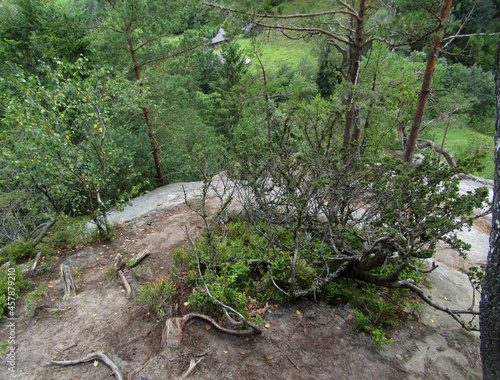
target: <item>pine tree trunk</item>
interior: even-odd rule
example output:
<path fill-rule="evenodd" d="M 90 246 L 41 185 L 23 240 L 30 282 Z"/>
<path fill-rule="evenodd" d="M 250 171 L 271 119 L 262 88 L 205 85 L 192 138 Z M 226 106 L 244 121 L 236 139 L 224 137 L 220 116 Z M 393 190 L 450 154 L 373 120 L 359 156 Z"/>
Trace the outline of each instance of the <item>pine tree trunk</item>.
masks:
<path fill-rule="evenodd" d="M 419 96 L 417 108 L 413 122 L 411 127 L 404 154 L 404 162 L 412 162 L 415 149 L 423 118 L 424 113 L 430 92 L 436 63 L 440 51 L 442 38 L 442 31 L 443 27 L 442 24 L 440 30 L 434 36 L 431 50 L 429 54 L 421 88 Z M 448 16 L 452 5 L 452 0 L 443 0 L 440 12 L 440 22 L 443 23 Z"/>
<path fill-rule="evenodd" d="M 500 40 L 499 38 L 497 49 L 496 95 L 496 114 L 495 125 L 496 129 L 494 158 L 495 162 L 494 187 L 492 230 L 490 238 L 490 250 L 488 256 L 487 266 L 482 290 L 480 323 L 481 339 L 481 353 L 483 369 L 483 379 L 488 380 L 500 379 L 500 197 L 500 110 Z"/>
<path fill-rule="evenodd" d="M 361 0 L 359 6 L 358 17 L 351 22 L 356 25 L 354 33 L 351 36 L 351 43 L 349 47 L 349 69 L 347 75 L 349 81 L 352 85 L 347 101 L 348 110 L 346 116 L 343 140 L 343 147 L 347 153 L 350 152 L 351 144 L 353 136 L 353 130 L 355 126 L 356 115 L 355 96 L 356 87 L 358 82 L 363 47 L 364 31 L 364 24 L 366 16 L 367 0 Z"/>

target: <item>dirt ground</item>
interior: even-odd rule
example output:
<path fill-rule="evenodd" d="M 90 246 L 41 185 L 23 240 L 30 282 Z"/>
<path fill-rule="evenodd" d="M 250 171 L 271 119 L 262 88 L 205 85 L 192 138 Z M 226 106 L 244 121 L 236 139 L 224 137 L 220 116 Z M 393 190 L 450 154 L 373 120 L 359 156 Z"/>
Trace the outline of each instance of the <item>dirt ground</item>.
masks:
<path fill-rule="evenodd" d="M 481 379 L 481 368 L 478 337 L 455 326 L 432 324 L 415 319 L 401 321 L 399 327 L 386 333 L 395 340 L 385 351 L 377 350 L 371 337 L 352 328 L 352 310 L 349 305 L 334 307 L 312 302 L 284 305 L 267 312 L 264 316 L 268 327 L 261 336 L 248 338 L 225 335 L 199 320 L 193 320 L 186 325 L 180 347 L 161 349 L 162 324 L 139 305 L 135 298 L 141 285 L 168 273 L 173 263 L 172 253 L 186 242 L 184 226 L 194 235 L 200 232 L 203 224 L 184 204 L 169 208 L 155 210 L 120 226 L 113 240 L 67 252 L 55 261 L 46 258 L 40 265 L 41 270 L 29 279 L 36 283 L 45 283 L 49 288 L 49 295 L 41 309 L 29 312 L 23 299 L 18 301 L 16 328 L 16 371 L 10 373 L 3 354 L 0 366 L 0 379 L 109 379 L 113 372 L 99 360 L 67 367 L 41 366 L 48 361 L 78 359 L 94 351 L 105 351 L 126 377 L 135 371 L 134 379 L 176 379 L 186 372 L 192 359 L 201 360 L 189 377 L 196 379 Z M 129 258 L 147 247 L 151 253 L 136 269 L 124 272 L 133 289 L 133 297 L 127 298 L 120 281 L 107 274 L 117 253 Z M 62 263 L 72 267 L 78 293 L 64 302 L 58 267 Z M 9 333 L 8 321 L 3 318 L 0 322 L 0 342 L 5 342 Z M 192 310 L 182 304 L 173 305 L 178 314 L 187 313 Z"/>

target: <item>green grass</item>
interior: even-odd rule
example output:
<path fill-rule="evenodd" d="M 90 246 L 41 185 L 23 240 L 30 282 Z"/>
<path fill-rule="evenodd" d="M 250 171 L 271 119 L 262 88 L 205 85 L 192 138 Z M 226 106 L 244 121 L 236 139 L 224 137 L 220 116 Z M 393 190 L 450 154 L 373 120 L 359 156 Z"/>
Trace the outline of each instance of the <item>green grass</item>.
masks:
<path fill-rule="evenodd" d="M 452 153 L 457 154 L 468 146 L 472 145 L 479 146 L 483 149 L 487 149 L 488 153 L 485 159 L 485 169 L 478 173 L 472 173 L 488 179 L 493 179 L 494 171 L 494 160 L 493 151 L 494 145 L 493 136 L 482 134 L 466 127 L 462 127 L 456 128 L 450 127 L 447 133 L 444 147 L 449 149 Z M 433 127 L 430 132 L 432 140 L 441 145 L 445 130 L 445 126 L 440 127 Z"/>
<path fill-rule="evenodd" d="M 265 32 L 258 37 L 261 43 L 262 61 L 266 69 L 277 69 L 282 65 L 286 63 L 293 67 L 298 66 L 303 60 L 307 60 L 316 65 L 318 60 L 315 50 L 315 46 L 314 42 L 310 42 L 303 40 L 292 40 L 277 32 Z M 243 50 L 249 49 L 251 45 L 251 38 L 241 38 L 237 40 Z"/>

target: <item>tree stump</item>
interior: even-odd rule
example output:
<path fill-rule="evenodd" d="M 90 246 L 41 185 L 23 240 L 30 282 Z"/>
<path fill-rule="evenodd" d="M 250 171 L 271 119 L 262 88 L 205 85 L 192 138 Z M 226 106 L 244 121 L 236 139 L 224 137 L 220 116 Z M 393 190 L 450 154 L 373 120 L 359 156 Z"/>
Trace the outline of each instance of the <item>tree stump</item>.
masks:
<path fill-rule="evenodd" d="M 67 300 L 69 297 L 77 295 L 76 294 L 76 286 L 74 283 L 71 273 L 71 269 L 67 265 L 61 264 L 60 268 L 61 280 L 63 287 L 64 293 L 63 300 Z"/>

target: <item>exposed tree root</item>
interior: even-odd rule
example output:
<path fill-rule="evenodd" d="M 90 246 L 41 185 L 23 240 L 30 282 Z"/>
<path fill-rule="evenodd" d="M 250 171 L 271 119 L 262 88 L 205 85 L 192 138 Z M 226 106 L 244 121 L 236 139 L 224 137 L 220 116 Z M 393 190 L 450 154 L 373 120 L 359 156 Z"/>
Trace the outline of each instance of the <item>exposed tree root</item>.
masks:
<path fill-rule="evenodd" d="M 82 358 L 73 360 L 63 361 L 52 361 L 41 365 L 44 366 L 68 366 L 75 365 L 95 360 L 99 360 L 101 361 L 112 370 L 113 374 L 117 380 L 123 380 L 123 375 L 118 367 L 107 355 L 100 351 L 92 353 Z"/>
<path fill-rule="evenodd" d="M 192 319 L 197 318 L 207 321 L 217 329 L 222 332 L 238 336 L 243 336 L 258 335 L 262 333 L 262 329 L 258 326 L 246 320 L 242 323 L 252 328 L 247 330 L 233 330 L 221 326 L 212 318 L 203 314 L 191 313 L 183 317 L 171 318 L 167 320 L 162 338 L 162 345 L 166 346 L 170 348 L 177 347 L 182 339 L 182 330 L 185 324 Z"/>

